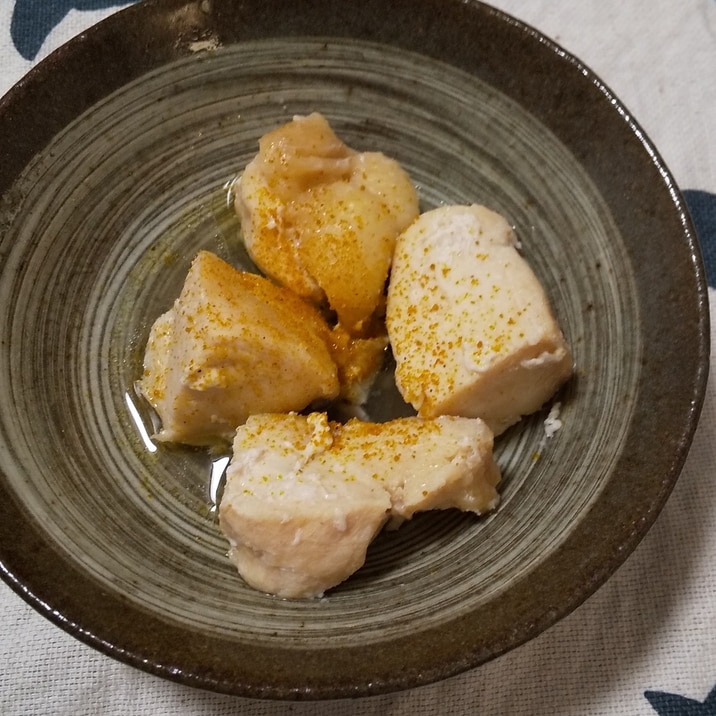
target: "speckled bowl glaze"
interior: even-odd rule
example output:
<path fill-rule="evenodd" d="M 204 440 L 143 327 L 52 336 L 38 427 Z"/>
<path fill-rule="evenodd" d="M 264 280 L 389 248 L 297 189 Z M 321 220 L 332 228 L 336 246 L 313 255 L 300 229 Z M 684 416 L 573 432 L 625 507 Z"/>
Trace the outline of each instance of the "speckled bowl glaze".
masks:
<path fill-rule="evenodd" d="M 0 560 L 3 578 L 43 615 L 95 648 L 138 668 L 197 687 L 252 697 L 307 699 L 350 697 L 415 687 L 476 666 L 535 636 L 582 602 L 620 565 L 657 516 L 681 470 L 699 414 L 708 366 L 708 302 L 698 246 L 678 190 L 657 152 L 623 105 L 589 69 L 532 29 L 486 5 L 464 0 L 259 1 L 157 0 L 123 10 L 52 54 L 0 101 Z M 373 543 L 365 568 L 319 601 L 282 601 L 247 588 L 230 565 L 215 515 L 221 455 L 151 444 L 152 416 L 134 391 L 149 325 L 176 297 L 195 251 L 205 247 L 238 265 L 249 266 L 227 198 L 227 185 L 256 150 L 259 136 L 296 114 L 323 111 L 343 139 L 356 148 L 381 150 L 398 159 L 416 182 L 424 209 L 444 203 L 479 202 L 504 213 L 515 226 L 525 255 L 544 283 L 575 355 L 575 376 L 559 395 L 563 428 L 548 440 L 542 423 L 550 406 L 500 437 L 496 450 L 504 475 L 501 509 L 484 519 L 451 512 L 423 515 Z M 387 368 L 376 385 L 367 410 L 376 421 L 406 412 Z"/>

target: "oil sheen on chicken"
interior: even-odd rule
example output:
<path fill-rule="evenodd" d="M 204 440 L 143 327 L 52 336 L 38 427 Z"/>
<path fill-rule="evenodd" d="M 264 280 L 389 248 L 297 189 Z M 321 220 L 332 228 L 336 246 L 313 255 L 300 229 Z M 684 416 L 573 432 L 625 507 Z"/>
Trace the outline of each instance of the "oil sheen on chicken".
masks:
<path fill-rule="evenodd" d="M 322 115 L 314 113 L 305 117 L 295 117 L 291 122 L 268 133 L 260 139 L 258 155 L 248 164 L 234 186 L 235 204 L 247 250 L 257 265 L 266 275 L 317 305 L 328 305 L 337 315 L 339 324 L 352 335 L 362 335 L 372 327 L 372 319 L 384 308 L 384 293 L 397 235 L 419 215 L 418 196 L 407 174 L 397 162 L 378 152 L 358 153 L 342 142 Z"/>

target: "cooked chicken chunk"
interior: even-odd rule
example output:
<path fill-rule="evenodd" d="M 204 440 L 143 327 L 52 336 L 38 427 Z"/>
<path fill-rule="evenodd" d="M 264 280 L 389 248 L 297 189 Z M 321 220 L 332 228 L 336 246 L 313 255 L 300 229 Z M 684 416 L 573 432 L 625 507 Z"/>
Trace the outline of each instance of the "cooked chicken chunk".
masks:
<path fill-rule="evenodd" d="M 551 310 L 545 291 L 524 259 L 517 253 L 515 235 L 506 220 L 483 206 L 447 206 L 425 213 L 398 238 L 389 287 L 386 317 L 388 332 L 396 361 L 396 383 L 402 395 L 424 418 L 447 414 L 483 418 L 497 435 L 524 416 L 539 409 L 570 376 L 572 368 L 570 351 Z"/>
<path fill-rule="evenodd" d="M 388 342 L 387 335 L 384 330 L 376 331 L 376 335 L 363 337 L 353 337 L 338 324 L 331 332 L 331 355 L 337 366 L 340 388 L 340 398 L 352 405 L 363 405 L 367 400 L 375 378 L 384 361 Z"/>
<path fill-rule="evenodd" d="M 315 400 L 335 398 L 339 390 L 337 371 L 330 352 L 330 329 L 317 311 L 290 292 L 257 275 L 238 271 L 213 254 L 202 250 L 193 262 L 180 295 L 171 309 L 157 319 L 151 330 L 144 360 L 144 372 L 139 388 L 161 417 L 162 429 L 157 439 L 199 445 L 232 440 L 237 427 L 255 412 L 301 410 Z"/>
<path fill-rule="evenodd" d="M 397 235 L 418 216 L 418 196 L 409 178 L 397 162 L 377 152 L 359 153 L 348 147 L 338 138 L 322 115 L 314 113 L 306 117 L 297 117 L 291 122 L 263 136 L 259 143 L 259 153 L 247 166 L 235 185 L 235 204 L 248 252 L 262 271 L 279 283 L 317 304 L 327 304 L 337 315 L 339 323 L 353 335 L 361 334 L 365 325 L 383 304 L 384 291 Z"/>
<path fill-rule="evenodd" d="M 237 430 L 232 461 L 228 467 L 226 484 L 219 510 L 221 527 L 230 542 L 230 556 L 246 582 L 257 589 L 287 598 L 314 597 L 343 581 L 364 563 L 368 545 L 389 518 L 399 522 L 422 510 L 456 508 L 480 514 L 495 508 L 499 500 L 496 486 L 501 476 L 492 456 L 492 433 L 481 420 L 447 417 L 430 420 L 404 418 L 381 424 L 352 420 L 345 424 L 329 422 L 322 412 L 306 416 L 269 414 L 253 416 Z"/>

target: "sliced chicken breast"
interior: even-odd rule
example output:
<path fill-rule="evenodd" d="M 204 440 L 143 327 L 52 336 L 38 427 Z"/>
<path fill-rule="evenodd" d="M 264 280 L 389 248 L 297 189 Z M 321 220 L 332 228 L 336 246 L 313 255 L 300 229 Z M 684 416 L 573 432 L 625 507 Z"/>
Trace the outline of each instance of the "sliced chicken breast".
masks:
<path fill-rule="evenodd" d="M 457 415 L 483 418 L 497 436 L 524 415 L 537 411 L 569 377 L 573 369 L 569 347 L 556 321 L 545 292 L 535 274 L 517 250 L 514 231 L 503 217 L 483 206 L 446 206 L 425 213 L 398 237 L 388 292 L 386 319 L 388 334 L 396 361 L 396 383 L 405 400 L 414 406 L 420 416 Z"/>
<path fill-rule="evenodd" d="M 257 589 L 286 598 L 315 597 L 345 580 L 364 563 L 368 546 L 386 522 L 399 523 L 421 510 L 456 508 L 481 514 L 497 507 L 500 474 L 492 453 L 492 433 L 482 420 L 448 417 L 431 420 L 404 418 L 380 424 L 352 420 L 345 424 L 330 422 L 322 412 L 306 415 L 253 415 L 237 432 L 219 512 L 221 528 L 230 542 L 230 556 L 246 582 Z"/>
<path fill-rule="evenodd" d="M 317 310 L 290 292 L 257 275 L 237 270 L 210 252 L 201 251 L 193 261 L 180 295 L 171 309 L 157 319 L 151 330 L 144 358 L 144 373 L 139 383 L 140 390 L 157 411 L 162 422 L 159 440 L 201 445 L 232 440 L 237 427 L 255 412 L 301 410 L 315 400 L 335 398 L 340 390 L 336 366 L 332 358 L 331 331 Z"/>

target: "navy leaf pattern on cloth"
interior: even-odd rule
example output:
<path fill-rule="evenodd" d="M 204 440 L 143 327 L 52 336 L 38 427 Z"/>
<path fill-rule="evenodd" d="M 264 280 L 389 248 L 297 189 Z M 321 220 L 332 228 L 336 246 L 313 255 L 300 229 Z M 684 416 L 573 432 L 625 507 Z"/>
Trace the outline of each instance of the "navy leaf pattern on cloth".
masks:
<path fill-rule="evenodd" d="M 130 4 L 130 0 L 16 0 L 11 20 L 10 34 L 14 45 L 21 56 L 28 61 L 34 59 L 48 35 L 72 9 L 82 10 L 94 10 Z"/>
<path fill-rule="evenodd" d="M 716 685 L 711 691 L 704 702 L 702 702 L 679 695 L 657 691 L 646 691 L 644 695 L 659 716 L 716 716 Z"/>
<path fill-rule="evenodd" d="M 704 260 L 708 283 L 712 288 L 716 288 L 716 194 L 695 190 L 684 190 L 683 194 L 699 239 Z"/>

